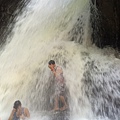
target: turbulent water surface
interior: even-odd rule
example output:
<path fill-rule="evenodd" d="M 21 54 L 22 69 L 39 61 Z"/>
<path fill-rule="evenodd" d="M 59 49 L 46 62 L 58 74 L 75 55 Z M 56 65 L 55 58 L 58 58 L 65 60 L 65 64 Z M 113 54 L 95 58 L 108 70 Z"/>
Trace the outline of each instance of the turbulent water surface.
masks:
<path fill-rule="evenodd" d="M 14 33 L 12 37 L 8 37 L 7 43 L 3 50 L 1 50 L 0 61 L 0 116 L 3 120 L 7 120 L 12 109 L 14 101 L 17 99 L 21 100 L 24 106 L 29 107 L 31 115 L 31 120 L 52 120 L 49 110 L 51 109 L 50 102 L 51 97 L 53 93 L 53 78 L 51 73 L 47 66 L 50 59 L 54 59 L 57 63 L 63 67 L 66 83 L 68 100 L 70 109 L 69 116 L 69 120 L 107 120 L 105 119 L 114 120 L 119 120 L 120 108 L 119 110 L 120 102 L 120 60 L 114 57 L 112 50 L 108 53 L 108 49 L 104 50 L 101 50 L 91 44 L 91 36 L 92 30 L 90 26 L 90 6 L 92 6 L 89 0 L 46 0 L 32 0 L 28 5 L 25 12 L 17 18 L 15 28 L 14 26 L 13 33 Z"/>

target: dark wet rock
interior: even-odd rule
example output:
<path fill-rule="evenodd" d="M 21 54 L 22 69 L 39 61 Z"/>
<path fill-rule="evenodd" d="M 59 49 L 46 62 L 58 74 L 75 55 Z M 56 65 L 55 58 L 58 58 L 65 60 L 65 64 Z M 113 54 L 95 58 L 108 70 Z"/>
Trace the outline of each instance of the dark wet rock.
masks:
<path fill-rule="evenodd" d="M 14 26 L 14 24 L 16 16 L 20 14 L 21 12 L 22 14 L 22 9 L 23 9 L 25 5 L 28 5 L 26 4 L 30 1 L 28 0 L 0 0 L 0 46 L 2 46 L 5 42 L 8 35 L 11 31 Z M 10 23 L 12 23 L 11 27 L 10 24 Z"/>
<path fill-rule="evenodd" d="M 91 16 L 93 32 L 93 41 L 98 47 L 102 48 L 108 46 L 112 46 L 110 47 L 116 48 L 120 50 L 120 9 L 119 11 L 120 5 L 120 0 L 98 0 L 96 1 L 97 9 L 99 10 L 95 11 L 97 10 L 93 7 L 91 10 L 92 14 Z M 92 0 L 93 4 L 95 4 L 94 0 Z"/>

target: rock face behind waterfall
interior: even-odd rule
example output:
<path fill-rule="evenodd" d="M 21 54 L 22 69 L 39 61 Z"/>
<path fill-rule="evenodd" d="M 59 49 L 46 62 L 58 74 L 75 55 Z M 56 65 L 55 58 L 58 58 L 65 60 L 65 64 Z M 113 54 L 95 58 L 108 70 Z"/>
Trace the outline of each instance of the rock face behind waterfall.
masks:
<path fill-rule="evenodd" d="M 98 15 L 95 15 L 96 13 L 93 9 L 92 11 L 94 15 L 91 17 L 93 19 L 93 23 L 92 26 L 94 30 L 93 35 L 94 42 L 95 42 L 97 46 L 101 47 L 110 46 L 116 48 L 118 48 L 120 51 L 120 41 L 119 43 L 120 37 L 120 9 L 119 11 L 120 5 L 120 0 L 97 0 L 96 3 L 92 0 L 94 5 L 95 5 L 96 8 L 97 6 L 98 12 L 97 10 Z"/>
<path fill-rule="evenodd" d="M 7 35 L 9 34 L 9 31 L 10 33 L 13 27 L 14 23 L 13 21 L 14 21 L 16 16 L 20 13 L 21 13 L 23 8 L 29 0 L 27 0 L 27 2 L 24 0 L 0 0 L 0 46 L 4 43 L 5 43 Z M 9 27 L 10 23 L 12 23 L 11 27 L 10 25 Z M 16 11 L 17 9 L 17 13 Z"/>

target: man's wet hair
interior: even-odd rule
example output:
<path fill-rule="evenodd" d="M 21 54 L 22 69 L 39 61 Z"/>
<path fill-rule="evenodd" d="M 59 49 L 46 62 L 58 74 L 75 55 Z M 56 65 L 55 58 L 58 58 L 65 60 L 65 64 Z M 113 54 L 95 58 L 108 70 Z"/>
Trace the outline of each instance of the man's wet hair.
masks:
<path fill-rule="evenodd" d="M 55 62 L 54 60 L 50 60 L 48 63 L 49 65 L 53 64 L 54 66 Z"/>
<path fill-rule="evenodd" d="M 18 100 L 14 102 L 14 104 L 13 108 L 17 109 L 20 105 L 21 107 L 21 102 Z"/>

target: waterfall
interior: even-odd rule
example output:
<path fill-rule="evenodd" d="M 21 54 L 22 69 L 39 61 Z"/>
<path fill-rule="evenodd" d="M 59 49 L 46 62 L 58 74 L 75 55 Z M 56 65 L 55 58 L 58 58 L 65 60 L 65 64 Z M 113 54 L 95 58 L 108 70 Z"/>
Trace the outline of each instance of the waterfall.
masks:
<path fill-rule="evenodd" d="M 53 1 L 45 0 L 32 0 L 26 7 L 26 9 L 23 14 L 16 19 L 16 23 L 14 28 L 12 32 L 13 33 L 12 37 L 8 37 L 7 43 L 3 50 L 1 50 L 0 61 L 0 117 L 4 120 L 8 119 L 10 113 L 12 109 L 14 101 L 20 99 L 23 105 L 29 108 L 31 115 L 31 120 L 49 120 L 50 118 L 49 114 L 50 106 L 50 99 L 53 93 L 53 77 L 48 67 L 48 61 L 53 58 L 56 62 L 56 63 L 63 67 L 64 75 L 66 81 L 66 85 L 68 90 L 68 98 L 70 110 L 69 120 L 95 120 L 102 119 L 100 120 L 111 119 L 118 120 L 120 112 L 119 109 L 119 96 L 120 92 L 119 90 L 120 76 L 119 78 L 120 70 L 120 60 L 115 57 L 111 49 L 111 54 L 105 50 L 100 50 L 95 46 L 91 44 L 91 36 L 92 30 L 90 26 L 90 0 L 51 0 Z"/>

